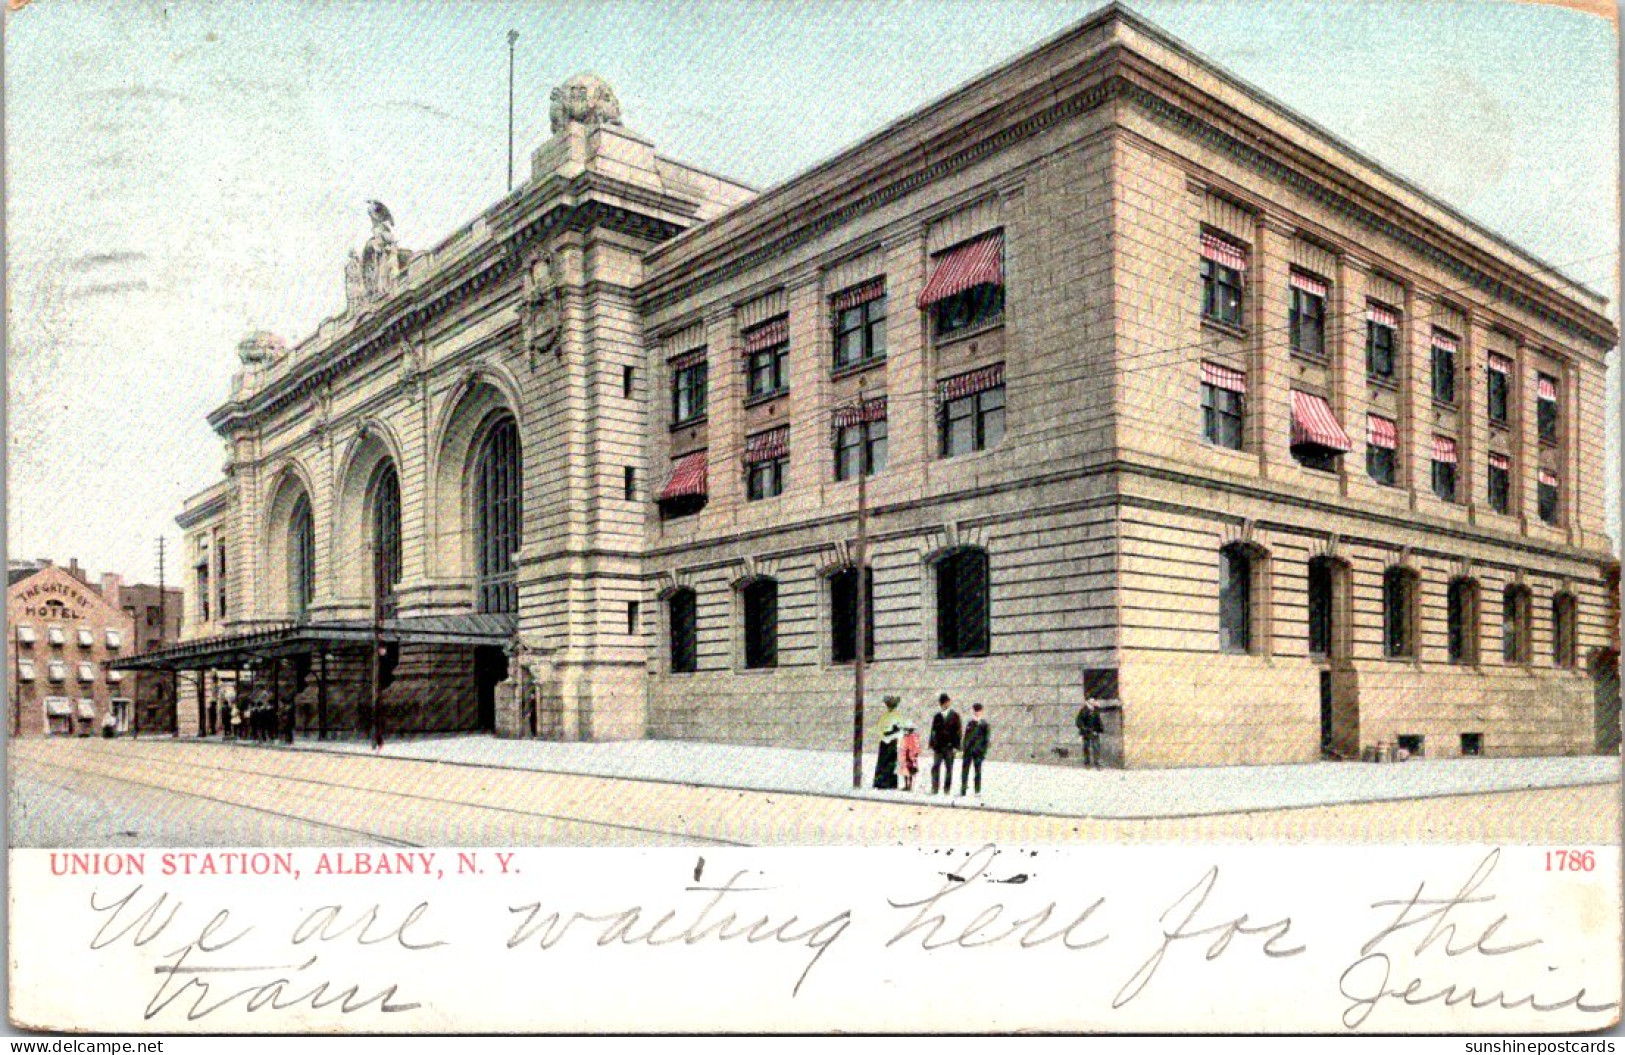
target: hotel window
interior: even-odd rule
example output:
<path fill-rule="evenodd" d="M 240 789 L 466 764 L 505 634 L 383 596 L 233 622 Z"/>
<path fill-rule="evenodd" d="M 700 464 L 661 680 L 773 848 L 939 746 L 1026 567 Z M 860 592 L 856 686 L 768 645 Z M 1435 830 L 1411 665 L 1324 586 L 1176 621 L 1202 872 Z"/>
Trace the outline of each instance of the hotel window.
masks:
<path fill-rule="evenodd" d="M 1570 669 L 1577 665 L 1577 599 L 1567 592 L 1555 595 L 1552 600 L 1552 614 L 1553 665 L 1559 668 Z"/>
<path fill-rule="evenodd" d="M 95 674 L 93 664 L 86 662 L 80 662 L 77 669 L 78 679 L 81 683 L 93 683 L 95 679 Z"/>
<path fill-rule="evenodd" d="M 1457 465 L 1458 461 L 1456 441 L 1452 438 L 1434 435 L 1433 442 L 1432 471 L 1432 486 L 1434 494 L 1443 501 L 1454 503 L 1456 499 Z"/>
<path fill-rule="evenodd" d="M 1202 377 L 1203 436 L 1206 442 L 1230 449 L 1241 450 L 1244 444 L 1245 394 L 1246 390 L 1245 376 L 1242 372 L 1210 362 L 1202 362 Z"/>
<path fill-rule="evenodd" d="M 35 628 L 30 625 L 18 625 L 16 629 L 16 634 L 18 642 L 22 645 L 29 646 L 33 645 L 37 639 Z"/>
<path fill-rule="evenodd" d="M 289 522 L 288 549 L 289 594 L 293 613 L 303 615 L 307 610 L 314 596 L 315 582 L 315 550 L 313 517 L 309 497 L 301 492 L 295 501 Z M 152 611 L 149 607 L 147 625 L 153 626 Z"/>
<path fill-rule="evenodd" d="M 1326 303 L 1330 286 L 1322 279 L 1293 269 L 1290 275 L 1291 302 L 1289 320 L 1291 348 L 1297 354 L 1318 358 L 1325 357 L 1325 335 Z"/>
<path fill-rule="evenodd" d="M 740 593 L 744 612 L 744 664 L 747 669 L 761 669 L 777 667 L 778 609 L 778 583 L 771 578 L 758 578 L 745 585 Z"/>
<path fill-rule="evenodd" d="M 47 627 L 47 639 L 50 645 L 55 646 L 63 646 L 66 640 L 64 629 L 60 626 L 52 625 Z"/>
<path fill-rule="evenodd" d="M 19 680 L 25 682 L 32 682 L 36 680 L 36 668 L 34 662 L 29 659 L 20 659 L 18 662 L 18 672 Z"/>
<path fill-rule="evenodd" d="M 1512 584 L 1506 588 L 1503 594 L 1503 661 L 1511 665 L 1524 665 L 1529 663 L 1531 658 L 1531 594 L 1528 588 Z"/>
<path fill-rule="evenodd" d="M 222 543 L 216 550 L 216 570 L 215 575 L 217 595 L 216 611 L 215 615 L 218 620 L 224 620 L 228 615 L 227 598 L 227 556 L 225 547 Z"/>
<path fill-rule="evenodd" d="M 513 418 L 505 415 L 490 427 L 480 446 L 475 468 L 475 545 L 478 612 L 505 613 L 518 611 L 515 554 L 520 548 L 522 539 L 522 483 L 518 428 Z"/>
<path fill-rule="evenodd" d="M 937 653 L 940 658 L 984 656 L 990 652 L 990 624 L 989 567 L 987 553 L 980 549 L 961 549 L 939 560 L 936 565 L 937 635 Z"/>
<path fill-rule="evenodd" d="M 123 672 L 116 670 L 109 670 L 106 675 L 106 679 L 109 684 L 120 684 L 123 680 Z"/>
<path fill-rule="evenodd" d="M 1232 544 L 1220 549 L 1219 580 L 1220 649 L 1225 652 L 1244 653 L 1251 651 L 1253 644 L 1253 591 L 1254 559 L 1244 546 Z"/>
<path fill-rule="evenodd" d="M 397 610 L 396 589 L 400 582 L 403 565 L 403 539 L 401 527 L 401 498 L 398 471 L 392 461 L 385 461 L 375 472 L 372 482 L 371 512 L 372 526 L 372 588 L 382 618 L 393 618 Z"/>
<path fill-rule="evenodd" d="M 1510 457 L 1504 454 L 1492 452 L 1488 458 L 1487 492 L 1488 503 L 1495 512 L 1504 514 L 1510 511 Z"/>
<path fill-rule="evenodd" d="M 1432 342 L 1432 393 L 1434 401 L 1443 404 L 1454 404 L 1456 399 L 1455 390 L 1455 360 L 1459 345 L 1456 337 L 1443 331 L 1435 329 Z"/>
<path fill-rule="evenodd" d="M 1537 500 L 1538 514 L 1541 520 L 1549 524 L 1555 524 L 1558 518 L 1559 504 L 1559 482 L 1556 473 L 1543 469 L 1538 474 Z"/>
<path fill-rule="evenodd" d="M 1377 483 L 1386 486 L 1393 486 L 1396 480 L 1397 444 L 1398 438 L 1397 427 L 1393 420 L 1373 414 L 1368 416 L 1367 441 L 1367 471 L 1370 478 Z"/>
<path fill-rule="evenodd" d="M 938 387 L 941 457 L 948 458 L 992 448 L 1001 441 L 1005 428 L 1005 395 L 1002 363 L 940 381 Z"/>
<path fill-rule="evenodd" d="M 668 366 L 671 372 L 672 404 L 672 421 L 674 425 L 683 425 L 704 418 L 707 412 L 708 365 L 705 349 L 699 349 L 671 360 Z"/>
<path fill-rule="evenodd" d="M 789 426 L 782 426 L 747 438 L 745 454 L 747 500 L 754 501 L 775 497 L 783 493 L 787 477 Z"/>
<path fill-rule="evenodd" d="M 694 590 L 687 588 L 679 588 L 672 592 L 667 601 L 669 630 L 670 668 L 673 673 L 691 673 L 697 669 L 697 596 Z"/>
<path fill-rule="evenodd" d="M 48 664 L 48 674 L 49 680 L 53 683 L 60 683 L 65 681 L 67 676 L 66 664 L 58 660 L 51 660 Z"/>
<path fill-rule="evenodd" d="M 1396 566 L 1388 568 L 1384 573 L 1382 598 L 1383 608 L 1384 652 L 1388 658 L 1409 658 L 1415 655 L 1416 575 L 1412 570 Z"/>
<path fill-rule="evenodd" d="M 855 568 L 845 568 L 828 577 L 831 609 L 831 662 L 836 663 L 849 663 L 855 660 L 858 604 L 858 577 Z M 867 567 L 864 576 L 864 620 L 865 660 L 873 660 L 875 651 L 873 568 Z"/>
<path fill-rule="evenodd" d="M 198 606 L 198 618 L 200 622 L 209 622 L 211 617 L 210 612 L 211 594 L 209 582 L 209 565 L 206 556 L 204 562 L 199 564 L 194 568 L 195 586 L 195 594 Z"/>
<path fill-rule="evenodd" d="M 1380 380 L 1392 380 L 1395 366 L 1395 352 L 1399 319 L 1398 314 L 1393 309 L 1375 302 L 1367 302 L 1367 319 L 1366 365 L 1368 376 Z"/>
<path fill-rule="evenodd" d="M 94 645 L 94 637 L 92 631 L 88 628 L 77 628 L 76 637 L 79 648 L 92 648 Z"/>
<path fill-rule="evenodd" d="M 886 355 L 886 288 L 884 278 L 870 281 L 837 294 L 831 298 L 834 355 L 833 368 L 837 370 L 883 359 Z"/>
<path fill-rule="evenodd" d="M 1449 583 L 1447 593 L 1447 654 L 1449 663 L 1475 665 L 1478 661 L 1478 585 L 1470 579 L 1456 578 Z"/>
<path fill-rule="evenodd" d="M 698 450 L 673 459 L 670 471 L 657 499 L 663 520 L 693 515 L 704 508 L 708 500 L 708 451 Z"/>
<path fill-rule="evenodd" d="M 844 408 L 835 414 L 834 472 L 836 480 L 842 481 L 856 478 L 860 471 L 867 475 L 873 475 L 885 469 L 888 457 L 887 398 L 881 397 L 863 402 L 860 407 Z"/>
<path fill-rule="evenodd" d="M 1203 232 L 1200 239 L 1201 261 L 1202 313 L 1204 317 L 1230 326 L 1241 327 L 1243 323 L 1244 278 L 1247 268 L 1247 251 L 1238 244 L 1214 234 Z"/>
<path fill-rule="evenodd" d="M 1291 454 L 1305 468 L 1334 473 L 1337 468 L 1337 457 L 1352 449 L 1352 442 L 1342 428 L 1330 406 L 1324 397 L 1293 389 L 1292 400 Z"/>
<path fill-rule="evenodd" d="M 1504 356 L 1492 353 L 1488 357 L 1486 371 L 1486 408 L 1488 419 L 1495 424 L 1507 424 L 1509 416 L 1510 394 L 1510 378 L 1512 370 L 1512 361 Z"/>
<path fill-rule="evenodd" d="M 747 399 L 765 398 L 779 395 L 788 391 L 789 383 L 788 356 L 788 318 L 780 317 L 744 332 L 747 382 Z"/>
<path fill-rule="evenodd" d="M 918 308 L 932 311 L 935 338 L 941 339 L 997 322 L 1002 317 L 1004 304 L 1003 235 L 999 232 L 969 241 L 939 254 L 935 259 L 933 272 L 918 300 Z"/>
<path fill-rule="evenodd" d="M 1540 441 L 1547 444 L 1556 444 L 1558 440 L 1558 400 L 1557 381 L 1552 377 L 1543 373 L 1537 376 L 1537 429 Z"/>
<path fill-rule="evenodd" d="M 119 650 L 122 646 L 122 636 L 118 630 L 110 628 L 106 630 L 106 647 L 111 650 Z"/>

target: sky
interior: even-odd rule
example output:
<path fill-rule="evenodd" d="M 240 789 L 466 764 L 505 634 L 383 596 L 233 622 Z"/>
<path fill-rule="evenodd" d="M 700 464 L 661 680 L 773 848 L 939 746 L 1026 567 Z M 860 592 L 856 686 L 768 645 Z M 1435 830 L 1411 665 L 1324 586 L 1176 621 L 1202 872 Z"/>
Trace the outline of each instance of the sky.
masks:
<path fill-rule="evenodd" d="M 627 125 L 669 156 L 763 187 L 779 182 L 1085 17 L 1100 1 L 877 0 L 873 2 L 501 3 L 327 2 L 186 4 L 51 0 L 5 16 L 8 551 L 155 580 L 158 536 L 176 547 L 183 499 L 218 480 L 225 449 L 204 418 L 227 397 L 239 339 L 259 327 L 296 342 L 343 306 L 343 260 L 367 238 L 366 200 L 388 204 L 403 247 L 430 248 L 506 192 L 507 30 L 520 32 L 515 58 L 516 152 L 521 179 L 547 132 L 547 93 L 566 77 L 590 69 L 615 86 Z M 1551 5 L 1353 0 L 1163 1 L 1130 5 L 1203 54 L 1553 266 L 1614 298 L 1619 242 L 1616 41 L 1609 21 Z M 1617 481 L 1617 409 L 1610 417 L 1610 479 Z"/>

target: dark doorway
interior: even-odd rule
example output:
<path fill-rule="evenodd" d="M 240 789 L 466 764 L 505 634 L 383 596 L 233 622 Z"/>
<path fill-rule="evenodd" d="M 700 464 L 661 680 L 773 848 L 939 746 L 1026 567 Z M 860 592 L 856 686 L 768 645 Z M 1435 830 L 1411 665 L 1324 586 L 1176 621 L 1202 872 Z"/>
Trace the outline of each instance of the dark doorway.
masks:
<path fill-rule="evenodd" d="M 508 657 L 500 647 L 481 646 L 475 650 L 475 670 L 477 685 L 477 726 L 480 731 L 491 732 L 495 730 L 495 687 L 508 677 Z"/>
<path fill-rule="evenodd" d="M 1310 560 L 1308 567 L 1308 609 L 1309 651 L 1311 655 L 1329 657 L 1333 655 L 1335 626 L 1334 621 L 1334 562 L 1324 556 Z M 1325 690 L 1325 681 L 1323 677 L 1323 694 Z"/>
<path fill-rule="evenodd" d="M 1329 757 L 1334 754 L 1332 673 L 1328 670 L 1321 670 L 1319 674 L 1320 732 L 1320 749 L 1323 757 Z"/>

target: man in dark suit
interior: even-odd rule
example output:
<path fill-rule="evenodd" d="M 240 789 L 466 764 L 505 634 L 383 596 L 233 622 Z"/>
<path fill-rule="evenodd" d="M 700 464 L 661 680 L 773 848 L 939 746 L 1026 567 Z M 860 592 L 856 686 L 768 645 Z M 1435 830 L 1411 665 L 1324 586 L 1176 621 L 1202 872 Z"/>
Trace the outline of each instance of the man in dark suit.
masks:
<path fill-rule="evenodd" d="M 965 726 L 962 744 L 963 754 L 961 788 L 961 798 L 971 790 L 972 773 L 974 769 L 975 794 L 979 799 L 981 792 L 983 762 L 990 746 L 991 728 L 983 716 L 983 704 L 977 703 L 972 706 L 973 716 Z"/>
<path fill-rule="evenodd" d="M 954 757 L 961 744 L 962 728 L 960 716 L 951 707 L 950 697 L 945 692 L 939 696 L 939 713 L 933 717 L 929 741 L 929 746 L 934 755 L 932 767 L 932 794 L 939 793 L 939 772 L 942 773 L 941 786 L 944 793 L 951 793 Z"/>

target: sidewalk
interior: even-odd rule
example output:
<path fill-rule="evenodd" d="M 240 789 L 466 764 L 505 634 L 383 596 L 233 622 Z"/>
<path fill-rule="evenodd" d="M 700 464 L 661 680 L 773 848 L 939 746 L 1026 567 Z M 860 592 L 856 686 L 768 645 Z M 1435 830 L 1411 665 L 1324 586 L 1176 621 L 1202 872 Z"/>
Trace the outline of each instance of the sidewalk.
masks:
<path fill-rule="evenodd" d="M 1336 762 L 1302 765 L 1115 771 L 989 761 L 985 766 L 983 807 L 1005 811 L 1115 819 L 1191 816 L 1619 782 L 1621 761 L 1616 755 L 1544 758 L 1415 760 L 1391 764 Z M 567 743 L 463 735 L 407 739 L 386 743 L 382 757 L 750 790 L 847 797 L 971 808 L 974 800 L 958 797 L 958 772 L 954 798 L 929 795 L 929 754 L 914 793 L 851 789 L 850 753 L 673 741 Z M 366 742 L 300 740 L 294 749 L 345 753 L 372 753 Z M 864 784 L 870 783 L 874 761 L 872 752 L 864 758 Z"/>

